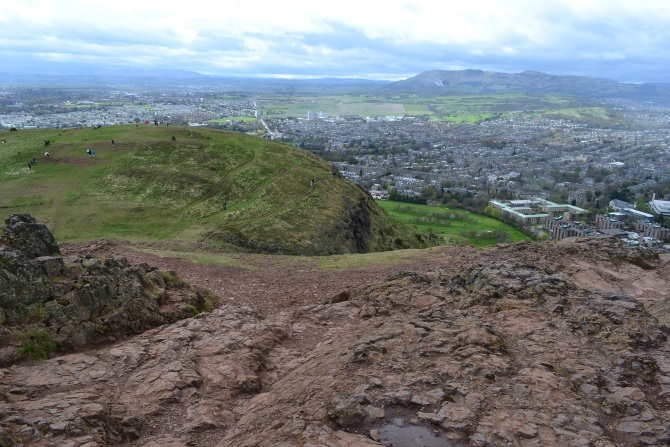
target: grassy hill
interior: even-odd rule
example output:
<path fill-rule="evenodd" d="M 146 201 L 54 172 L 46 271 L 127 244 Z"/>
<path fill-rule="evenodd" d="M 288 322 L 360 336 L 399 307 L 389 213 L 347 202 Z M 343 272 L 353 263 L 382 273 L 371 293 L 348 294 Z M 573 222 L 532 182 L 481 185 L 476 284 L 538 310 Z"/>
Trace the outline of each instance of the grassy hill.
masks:
<path fill-rule="evenodd" d="M 313 255 L 364 252 L 427 246 L 427 242 L 412 229 L 389 216 L 363 190 L 340 176 L 329 163 L 305 151 L 283 144 L 240 134 L 199 128 L 130 125 L 97 128 L 33 130 L 0 133 L 0 209 L 3 213 L 28 212 L 49 226 L 59 241 L 83 241 L 103 238 L 142 241 L 185 241 L 207 247 L 240 247 L 255 251 Z M 38 160 L 32 171 L 27 167 L 33 156 Z M 95 156 L 89 158 L 85 149 L 95 150 Z M 50 159 L 44 156 L 45 149 L 50 152 Z"/>
<path fill-rule="evenodd" d="M 645 84 L 641 85 L 620 83 L 612 80 L 580 76 L 560 76 L 532 71 L 527 71 L 520 73 L 503 73 L 469 69 L 452 71 L 434 70 L 421 73 L 413 77 L 386 85 L 380 88 L 387 91 L 434 95 L 439 94 L 491 93 L 502 93 L 551 94 L 570 95 L 585 98 L 606 98 L 615 97 L 642 100 L 652 100 L 666 102 L 670 100 L 670 91 L 661 84 Z"/>

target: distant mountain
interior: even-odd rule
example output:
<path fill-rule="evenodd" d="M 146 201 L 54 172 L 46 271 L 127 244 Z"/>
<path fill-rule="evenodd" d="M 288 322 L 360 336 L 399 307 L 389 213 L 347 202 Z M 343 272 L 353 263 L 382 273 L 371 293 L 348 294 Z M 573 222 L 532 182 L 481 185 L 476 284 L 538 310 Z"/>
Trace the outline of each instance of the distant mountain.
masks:
<path fill-rule="evenodd" d="M 655 100 L 670 101 L 670 88 L 662 84 L 627 84 L 605 79 L 580 76 L 559 76 L 533 71 L 525 71 L 521 73 L 503 73 L 469 69 L 457 71 L 445 71 L 437 70 L 424 72 L 414 77 L 392 83 L 384 87 L 384 90 L 420 94 L 496 93 L 558 94 L 592 98 L 610 98 L 614 97 L 641 100 Z"/>
<path fill-rule="evenodd" d="M 381 86 L 387 85 L 391 81 L 381 81 L 351 78 L 286 79 L 282 78 L 273 78 L 206 75 L 192 71 L 159 69 L 113 68 L 98 68 L 64 65 L 45 64 L 44 67 L 0 67 L 0 86 L 60 87 L 75 88 L 97 88 L 108 87 L 121 88 L 126 87 L 166 89 L 179 87 L 200 88 L 213 88 L 244 92 L 273 92 L 296 93 L 314 92 L 343 93 L 359 93 L 374 90 Z"/>

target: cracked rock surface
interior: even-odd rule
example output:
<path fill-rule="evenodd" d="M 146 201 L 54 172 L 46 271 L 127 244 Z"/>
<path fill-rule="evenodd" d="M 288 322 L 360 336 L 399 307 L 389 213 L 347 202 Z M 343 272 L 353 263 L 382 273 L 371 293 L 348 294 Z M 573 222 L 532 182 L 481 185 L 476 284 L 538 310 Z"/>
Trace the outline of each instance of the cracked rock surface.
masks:
<path fill-rule="evenodd" d="M 223 304 L 211 312 L 163 325 L 108 346 L 56 357 L 39 363 L 17 363 L 0 370 L 0 445 L 80 446 L 398 446 L 657 446 L 670 444 L 670 348 L 663 304 L 668 298 L 667 259 L 655 253 L 626 248 L 612 240 L 590 241 L 573 240 L 560 244 L 516 244 L 481 250 L 446 249 L 433 261 L 423 261 L 418 267 L 386 272 L 386 278 L 323 294 L 317 299 L 292 305 L 277 279 L 275 310 L 271 312 L 253 300 L 229 299 L 219 290 Z"/>

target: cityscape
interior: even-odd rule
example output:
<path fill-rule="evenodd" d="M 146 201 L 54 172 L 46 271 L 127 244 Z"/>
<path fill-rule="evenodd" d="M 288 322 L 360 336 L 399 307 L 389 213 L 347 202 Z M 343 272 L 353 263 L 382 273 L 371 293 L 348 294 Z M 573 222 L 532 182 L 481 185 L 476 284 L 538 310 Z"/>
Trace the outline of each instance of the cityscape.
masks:
<path fill-rule="evenodd" d="M 203 89 L 50 89 L 5 87 L 0 92 L 0 125 L 4 132 L 13 129 L 91 127 L 127 124 L 154 125 L 170 122 L 193 127 L 206 126 L 242 132 L 288 143 L 310 151 L 332 162 L 344 176 L 368 190 L 374 197 L 439 203 L 444 203 L 501 218 L 537 237 L 559 238 L 600 234 L 614 225 L 631 244 L 638 244 L 646 236 L 645 244 L 660 247 L 667 238 L 667 232 L 655 230 L 670 213 L 670 108 L 650 101 L 603 99 L 596 105 L 609 111 L 611 119 L 585 118 L 536 113 L 542 110 L 514 110 L 491 115 L 471 123 L 442 120 L 423 114 L 368 116 L 356 114 L 331 114 L 318 110 L 286 116 L 274 112 L 289 103 L 297 102 L 301 98 Z M 564 215 L 556 209 L 548 211 L 538 200 L 565 205 L 579 211 Z M 650 229 L 640 231 L 635 227 L 640 220 L 649 223 Z M 369 101 L 390 101 L 386 97 L 370 95 Z M 549 224 L 559 220 L 561 232 Z M 617 200 L 626 206 L 612 206 Z"/>

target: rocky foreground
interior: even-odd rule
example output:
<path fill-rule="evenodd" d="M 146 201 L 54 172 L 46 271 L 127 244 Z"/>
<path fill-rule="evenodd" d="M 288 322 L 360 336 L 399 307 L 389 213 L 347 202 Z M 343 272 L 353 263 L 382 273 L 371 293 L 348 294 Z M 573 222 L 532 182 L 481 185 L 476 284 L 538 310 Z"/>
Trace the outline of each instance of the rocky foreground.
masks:
<path fill-rule="evenodd" d="M 143 446 L 160 447 L 213 446 L 617 446 L 668 445 L 670 441 L 670 347 L 668 340 L 669 269 L 666 257 L 644 249 L 628 249 L 613 239 L 568 241 L 562 244 L 519 244 L 470 252 L 457 263 L 436 265 L 433 273 L 398 272 L 381 281 L 322 297 L 319 302 L 280 309 L 270 315 L 225 299 L 215 310 L 154 328 L 112 344 L 32 363 L 18 362 L 0 370 L 0 446 Z"/>

